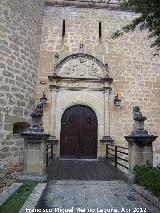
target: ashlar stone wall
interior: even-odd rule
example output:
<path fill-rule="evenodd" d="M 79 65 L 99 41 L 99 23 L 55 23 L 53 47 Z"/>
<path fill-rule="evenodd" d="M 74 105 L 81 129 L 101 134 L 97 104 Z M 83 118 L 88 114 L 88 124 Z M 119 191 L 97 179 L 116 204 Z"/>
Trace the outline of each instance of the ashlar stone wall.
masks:
<path fill-rule="evenodd" d="M 1 0 L 0 3 L 0 170 L 1 174 L 0 187 L 9 184 L 16 176 L 18 171 L 20 171 L 23 163 L 23 139 L 17 135 L 13 135 L 13 124 L 16 122 L 29 122 L 30 114 L 33 110 L 35 102 L 35 93 L 36 89 L 38 72 L 37 68 L 39 56 L 40 39 L 43 11 L 43 0 L 22 1 L 20 0 Z"/>
<path fill-rule="evenodd" d="M 52 94 L 49 88 L 50 83 L 47 77 L 53 75 L 55 65 L 67 56 L 81 52 L 92 55 L 105 64 L 107 63 L 109 67 L 109 74 L 113 79 L 113 83 L 111 84 L 112 90 L 110 97 L 110 121 L 111 135 L 116 144 L 128 145 L 123 136 L 130 134 L 133 124 L 132 109 L 134 105 L 139 105 L 143 114 L 149 119 L 146 122 L 146 128 L 153 134 L 160 136 L 160 131 L 159 127 L 160 123 L 160 62 L 158 57 L 153 57 L 150 47 L 151 41 L 146 39 L 147 33 L 142 33 L 138 30 L 132 33 L 129 33 L 115 40 L 111 40 L 111 35 L 115 30 L 119 29 L 124 25 L 130 22 L 136 15 L 130 12 L 107 9 L 102 9 L 70 7 L 59 7 L 49 6 L 45 8 L 45 13 L 43 21 L 43 30 L 40 55 L 39 74 L 39 78 L 37 94 L 37 101 L 41 96 L 43 91 L 45 91 L 48 101 L 43 119 L 45 130 L 50 133 L 52 128 L 50 120 L 52 120 L 53 113 L 52 112 L 53 108 L 51 106 Z M 159 136 L 154 145 L 154 162 L 159 165 L 160 161 L 160 143 Z M 114 97 L 118 94 L 121 101 L 121 110 L 117 111 L 114 105 Z M 59 101 L 62 106 L 54 105 L 58 110 L 64 107 L 66 102 Z M 62 26 L 65 19 L 65 35 L 62 39 Z M 102 37 L 99 39 L 99 22 L 101 22 L 102 33 Z M 104 110 L 103 105 L 99 109 L 100 111 Z M 57 129 L 61 126 L 58 124 Z M 59 129 L 55 131 L 61 132 Z M 69 98 L 72 99 L 71 95 Z"/>
<path fill-rule="evenodd" d="M 111 40 L 111 35 L 115 30 L 119 29 L 124 25 L 130 22 L 136 16 L 134 13 L 123 11 L 107 9 L 81 8 L 74 7 L 59 7 L 49 6 L 45 8 L 45 13 L 43 21 L 43 30 L 40 55 L 39 74 L 39 79 L 37 93 L 37 101 L 45 90 L 48 101 L 45 109 L 44 122 L 45 131 L 50 132 L 51 128 L 50 123 L 53 108 L 51 108 L 51 92 L 49 89 L 50 82 L 48 80 L 48 76 L 53 75 L 53 69 L 57 61 L 56 53 L 59 57 L 58 60 L 60 61 L 67 56 L 81 52 L 92 55 L 100 60 L 105 64 L 107 63 L 109 67 L 109 74 L 113 79 L 113 83 L 111 84 L 112 90 L 110 97 L 110 119 L 111 135 L 115 142 L 115 143 L 127 146 L 124 136 L 130 134 L 133 124 L 132 109 L 134 105 L 139 105 L 143 114 L 149 119 L 146 122 L 146 127 L 151 133 L 159 136 L 154 145 L 154 151 L 155 161 L 158 165 L 160 162 L 160 143 L 159 139 L 160 135 L 160 78 L 160 61 L 158 57 L 153 57 L 150 47 L 151 41 L 146 39 L 147 33 L 141 33 L 138 29 L 133 33 L 129 33 L 115 40 Z M 121 101 L 121 110 L 117 111 L 114 105 L 114 97 L 118 94 Z M 65 19 L 65 35 L 62 39 L 62 24 Z M 102 37 L 99 39 L 99 22 L 101 22 L 102 32 Z M 56 105 L 57 109 L 62 106 Z M 79 48 L 83 46 L 83 50 Z M 103 107 L 98 110 L 103 110 Z"/>

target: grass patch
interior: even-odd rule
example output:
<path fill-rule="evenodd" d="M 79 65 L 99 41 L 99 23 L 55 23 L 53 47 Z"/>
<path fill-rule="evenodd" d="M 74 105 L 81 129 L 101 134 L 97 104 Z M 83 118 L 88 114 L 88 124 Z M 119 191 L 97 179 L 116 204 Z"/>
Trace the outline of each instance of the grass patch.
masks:
<path fill-rule="evenodd" d="M 10 197 L 0 208 L 0 212 L 3 213 L 18 213 L 21 207 L 22 207 L 26 200 L 29 196 L 37 184 L 37 183 L 32 182 L 28 183 L 29 182 L 25 183 Z"/>
<path fill-rule="evenodd" d="M 144 186 L 151 191 L 157 196 L 160 197 L 160 168 L 158 167 L 153 167 L 150 165 L 144 165 L 142 166 L 135 166 L 133 170 L 137 177 L 137 184 L 142 185 L 140 186 Z"/>

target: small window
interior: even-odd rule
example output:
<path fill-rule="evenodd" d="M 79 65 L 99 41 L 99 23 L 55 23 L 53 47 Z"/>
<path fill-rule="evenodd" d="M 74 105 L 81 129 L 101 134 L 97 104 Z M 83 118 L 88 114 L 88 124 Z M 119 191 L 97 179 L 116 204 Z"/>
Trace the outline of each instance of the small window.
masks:
<path fill-rule="evenodd" d="M 13 129 L 13 134 L 20 134 L 26 130 L 30 127 L 30 124 L 29 124 L 25 122 L 16 122 L 15 124 L 14 122 Z"/>
<path fill-rule="evenodd" d="M 103 37 L 102 36 L 102 26 L 100 21 L 99 23 L 99 38 Z"/>
<path fill-rule="evenodd" d="M 63 38 L 65 35 L 65 20 L 63 20 L 62 35 Z"/>

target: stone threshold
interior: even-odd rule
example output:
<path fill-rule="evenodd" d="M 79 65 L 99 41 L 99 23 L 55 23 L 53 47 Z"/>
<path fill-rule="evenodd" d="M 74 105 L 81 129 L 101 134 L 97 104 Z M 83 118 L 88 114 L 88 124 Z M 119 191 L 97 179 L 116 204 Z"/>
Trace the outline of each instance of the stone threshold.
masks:
<path fill-rule="evenodd" d="M 151 202 L 153 204 L 159 209 L 160 209 L 160 198 L 159 198 L 154 195 L 152 195 L 154 194 L 146 189 L 145 188 L 145 187 L 134 184 L 132 185 L 134 189 L 134 190 L 147 200 Z"/>
<path fill-rule="evenodd" d="M 45 183 L 38 183 L 37 185 L 28 198 L 20 210 L 19 213 L 23 213 L 26 212 L 26 209 L 29 209 L 31 213 L 32 212 L 36 209 L 39 203 L 40 199 L 42 196 L 47 184 Z"/>
<path fill-rule="evenodd" d="M 98 159 L 91 159 L 85 158 L 87 159 L 83 158 L 65 158 L 61 157 L 63 158 L 59 158 L 59 160 L 68 161 L 68 160 L 71 161 L 92 161 L 90 162 L 94 161 L 98 161 Z"/>
<path fill-rule="evenodd" d="M 15 193 L 20 187 L 23 183 L 15 183 L 13 184 L 5 190 L 0 194 L 0 206 L 1 206 Z"/>

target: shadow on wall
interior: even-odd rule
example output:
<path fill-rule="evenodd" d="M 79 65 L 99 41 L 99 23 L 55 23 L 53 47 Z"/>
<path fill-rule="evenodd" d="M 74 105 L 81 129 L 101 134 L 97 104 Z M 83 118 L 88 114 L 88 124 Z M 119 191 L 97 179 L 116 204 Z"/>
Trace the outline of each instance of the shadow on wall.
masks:
<path fill-rule="evenodd" d="M 18 135 L 25 131 L 26 130 L 30 127 L 30 126 L 31 125 L 26 122 L 17 122 L 13 124 L 13 134 L 15 135 L 19 134 Z"/>

